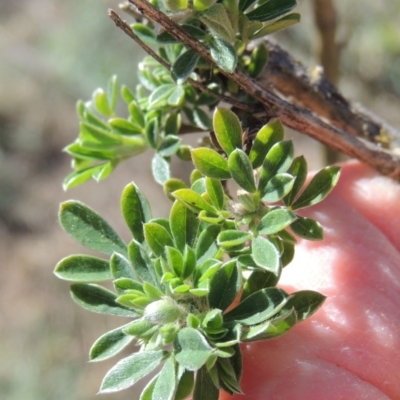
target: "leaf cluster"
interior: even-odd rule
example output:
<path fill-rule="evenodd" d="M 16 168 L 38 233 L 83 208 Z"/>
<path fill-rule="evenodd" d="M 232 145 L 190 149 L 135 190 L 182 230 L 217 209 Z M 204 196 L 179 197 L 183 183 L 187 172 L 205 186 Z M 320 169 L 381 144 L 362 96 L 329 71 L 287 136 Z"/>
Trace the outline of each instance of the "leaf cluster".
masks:
<path fill-rule="evenodd" d="M 318 222 L 299 216 L 297 210 L 315 204 L 323 199 L 335 185 L 339 172 L 336 167 L 322 169 L 303 190 L 307 172 L 306 161 L 301 157 L 294 158 L 292 142 L 283 140 L 283 128 L 278 120 L 272 120 L 258 131 L 248 155 L 243 149 L 243 132 L 237 116 L 229 109 L 217 108 L 212 123 L 219 149 L 199 148 L 191 150 L 196 169 L 192 176 L 191 184 L 169 192 L 174 201 L 168 219 L 152 217 L 147 199 L 134 183 L 128 184 L 121 195 L 121 210 L 133 237 L 127 245 L 97 213 L 78 201 L 69 201 L 61 204 L 60 221 L 64 229 L 79 242 L 89 248 L 108 255 L 109 259 L 83 255 L 72 255 L 60 261 L 55 270 L 57 277 L 73 282 L 70 295 L 79 305 L 90 311 L 132 318 L 130 322 L 101 336 L 90 349 L 90 360 L 98 361 L 113 357 L 133 341 L 139 346 L 139 351 L 119 361 L 106 375 L 101 386 L 101 392 L 112 392 L 130 387 L 162 363 L 162 368 L 142 392 L 141 399 L 183 399 L 190 395 L 196 400 L 217 399 L 220 388 L 231 394 L 241 393 L 240 380 L 243 367 L 239 343 L 277 337 L 313 313 L 324 302 L 324 295 L 311 291 L 301 291 L 290 294 L 276 287 L 283 267 L 293 259 L 296 236 L 311 240 L 322 239 L 322 229 Z M 236 199 L 232 199 L 225 194 L 223 182 L 230 178 L 240 187 Z M 108 290 L 98 283 L 111 280 L 115 291 Z M 165 190 L 175 186 L 167 181 Z"/>
<path fill-rule="evenodd" d="M 90 361 L 100 361 L 113 357 L 132 343 L 137 351 L 117 362 L 105 376 L 99 392 L 113 392 L 128 388 L 150 373 L 157 371 L 140 395 L 140 400 L 180 400 L 191 396 L 193 400 L 216 400 L 221 389 L 231 394 L 241 393 L 242 360 L 240 343 L 273 338 L 283 334 L 316 311 L 326 299 L 322 294 L 308 290 L 288 293 L 277 286 L 283 268 L 292 261 L 297 239 L 322 240 L 322 227 L 317 221 L 300 215 L 299 210 L 321 202 L 338 182 L 338 167 L 325 167 L 306 184 L 307 164 L 303 157 L 294 157 L 293 143 L 284 139 L 283 127 L 278 119 L 256 124 L 250 135 L 247 122 L 253 117 L 247 110 L 238 115 L 226 108 L 216 107 L 211 119 L 210 112 L 228 94 L 244 104 L 252 104 L 253 98 L 240 92 L 235 84 L 166 32 L 157 31 L 151 21 L 144 20 L 131 25 L 133 34 L 147 45 L 156 47 L 158 52 L 140 62 L 138 72 L 139 83 L 134 91 L 119 83 L 114 75 L 105 90 L 97 89 L 89 102 L 78 102 L 77 108 L 80 119 L 80 132 L 77 140 L 64 150 L 72 156 L 74 172 L 63 181 L 66 189 L 76 186 L 91 178 L 98 180 L 106 178 L 121 161 L 150 149 L 154 151 L 152 162 L 153 176 L 173 202 L 168 218 L 153 218 L 147 198 L 133 182 L 122 191 L 121 210 L 133 238 L 126 244 L 102 217 L 78 200 L 61 203 L 59 217 L 62 227 L 82 245 L 104 254 L 106 258 L 79 254 L 66 257 L 57 264 L 55 274 L 60 278 L 71 282 L 71 296 L 76 303 L 89 311 L 129 318 L 128 322 L 100 337 L 90 349 Z M 207 46 L 218 68 L 230 72 L 238 69 L 256 78 L 267 64 L 268 54 L 264 45 L 260 44 L 250 51 L 245 49 L 249 42 L 298 22 L 300 15 L 290 12 L 297 3 L 292 0 L 151 0 L 153 4 L 179 23 L 183 29 Z M 195 165 L 188 184 L 171 177 L 169 163 L 174 155 Z M 181 134 L 198 130 L 211 131 L 211 139 L 205 146 L 192 149 L 182 143 Z M 237 185 L 238 191 L 231 196 L 226 189 L 229 179 Z M 124 117 L 120 116 L 118 97 L 122 98 L 126 112 Z M 101 284 L 110 281 L 113 291 Z"/>

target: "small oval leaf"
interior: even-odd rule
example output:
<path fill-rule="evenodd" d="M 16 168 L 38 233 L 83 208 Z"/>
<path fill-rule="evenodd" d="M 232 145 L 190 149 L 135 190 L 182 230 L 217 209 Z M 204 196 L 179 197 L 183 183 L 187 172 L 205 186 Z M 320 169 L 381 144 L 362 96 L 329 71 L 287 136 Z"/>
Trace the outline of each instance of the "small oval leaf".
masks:
<path fill-rule="evenodd" d="M 276 233 L 284 229 L 297 219 L 296 215 L 290 211 L 286 209 L 276 209 L 267 213 L 261 220 L 257 228 L 259 233 L 268 235 Z"/>
<path fill-rule="evenodd" d="M 216 138 L 221 147 L 226 153 L 228 155 L 236 149 L 242 149 L 242 130 L 240 122 L 236 114 L 228 109 L 222 108 L 217 108 L 214 113 L 213 118 L 213 127 Z"/>
<path fill-rule="evenodd" d="M 108 371 L 101 384 L 100 393 L 111 393 L 125 389 L 135 384 L 139 380 L 155 369 L 165 358 L 165 352 L 160 350 L 161 351 L 148 351 L 136 353 L 119 361 L 115 366 Z"/>
<path fill-rule="evenodd" d="M 319 222 L 309 218 L 303 217 L 298 216 L 298 219 L 291 224 L 290 227 L 295 234 L 304 239 L 309 240 L 323 240 L 323 231 L 322 227 Z"/>
<path fill-rule="evenodd" d="M 323 169 L 316 174 L 312 179 L 306 188 L 292 205 L 293 210 L 310 206 L 318 203 L 322 201 L 331 191 L 337 183 L 339 179 L 340 173 L 340 167 L 335 166 L 331 166 Z"/>
<path fill-rule="evenodd" d="M 106 281 L 112 279 L 109 262 L 100 258 L 84 255 L 71 255 L 61 260 L 57 265 L 54 272 L 57 277 L 68 281 L 83 282 L 97 282 Z"/>
<path fill-rule="evenodd" d="M 127 249 L 125 244 L 111 227 L 107 223 L 107 222 L 91 209 L 79 201 L 70 200 L 65 202 L 60 205 L 59 218 L 61 224 L 65 231 L 81 244 L 91 249 L 110 255 L 114 252 L 119 252 L 123 254 L 127 254 Z"/>
<path fill-rule="evenodd" d="M 114 293 L 96 284 L 91 284 L 78 283 L 71 285 L 71 295 L 73 299 L 77 304 L 86 309 L 93 312 L 128 317 L 138 317 L 137 313 L 129 309 L 122 306 L 115 301 L 117 297 Z"/>
<path fill-rule="evenodd" d="M 205 148 L 198 148 L 192 150 L 192 156 L 193 162 L 197 169 L 204 175 L 212 178 L 225 180 L 231 177 L 228 167 L 228 163 L 226 159 L 221 155 L 215 151 L 211 149 Z"/>
<path fill-rule="evenodd" d="M 281 271 L 279 253 L 275 246 L 268 240 L 260 236 L 257 237 L 252 240 L 252 254 L 254 261 L 259 267 L 264 269 L 273 273 L 277 276 L 279 276 Z"/>
<path fill-rule="evenodd" d="M 235 181 L 240 187 L 248 192 L 253 193 L 256 191 L 255 181 L 253 172 L 253 168 L 249 158 L 246 153 L 242 150 L 236 149 L 229 155 L 228 162 L 228 167 L 232 177 Z"/>
<path fill-rule="evenodd" d="M 134 338 L 133 336 L 128 336 L 123 332 L 124 326 L 108 332 L 101 336 L 92 346 L 89 353 L 89 357 L 90 361 L 102 361 L 111 357 L 115 355 L 124 349 Z"/>

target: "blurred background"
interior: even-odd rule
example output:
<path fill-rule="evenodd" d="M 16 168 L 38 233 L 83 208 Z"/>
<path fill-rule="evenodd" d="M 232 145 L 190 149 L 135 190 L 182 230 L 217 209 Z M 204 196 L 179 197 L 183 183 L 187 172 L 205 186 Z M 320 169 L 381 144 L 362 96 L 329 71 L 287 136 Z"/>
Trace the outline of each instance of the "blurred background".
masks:
<path fill-rule="evenodd" d="M 118 74 L 120 81 L 132 87 L 136 84 L 136 64 L 144 54 L 107 18 L 107 8 L 118 8 L 117 0 L 71 0 L 65 2 L 46 0 L 0 0 L 0 254 L 1 264 L 0 297 L 0 400 L 94 400 L 104 373 L 115 363 L 115 359 L 95 365 L 87 363 L 89 347 L 103 332 L 121 325 L 121 321 L 86 312 L 73 303 L 69 297 L 68 284 L 55 278 L 52 272 L 55 265 L 63 256 L 86 251 L 63 232 L 57 222 L 58 203 L 71 198 L 79 199 L 101 213 L 127 242 L 130 238 L 119 211 L 119 199 L 122 188 L 133 179 L 150 199 L 155 216 L 166 216 L 171 204 L 163 196 L 162 189 L 154 183 L 149 172 L 149 153 L 120 165 L 110 178 L 99 184 L 91 182 L 65 193 L 61 187 L 62 180 L 70 172 L 69 157 L 60 151 L 77 136 L 78 128 L 75 105 L 77 99 L 88 100 L 96 87 L 105 86 L 111 74 Z M 338 46 L 337 82 L 344 94 L 353 101 L 361 103 L 395 126 L 400 127 L 400 1 L 386 0 L 377 1 L 354 0 L 350 2 L 331 0 L 337 12 L 336 42 Z M 326 0 L 298 0 L 303 23 L 275 36 L 279 42 L 311 68 L 320 63 L 319 49 L 321 37 L 315 22 L 315 5 Z M 316 168 L 324 165 L 325 155 L 318 143 L 295 133 L 290 133 L 298 143 L 298 151 L 311 157 L 311 166 Z M 129 390 L 115 395 L 103 395 L 102 399 L 137 399 L 135 391 Z M 187 168 L 176 162 L 173 166 L 175 173 Z"/>

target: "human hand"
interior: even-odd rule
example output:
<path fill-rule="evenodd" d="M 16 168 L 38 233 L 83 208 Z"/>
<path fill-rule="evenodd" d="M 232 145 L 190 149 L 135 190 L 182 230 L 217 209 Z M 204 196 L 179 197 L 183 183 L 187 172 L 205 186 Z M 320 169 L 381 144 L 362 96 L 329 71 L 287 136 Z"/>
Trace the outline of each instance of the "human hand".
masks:
<path fill-rule="evenodd" d="M 311 318 L 301 323 L 284 335 L 275 339 L 243 345 L 244 371 L 242 386 L 245 395 L 235 395 L 233 399 L 252 400 L 367 400 L 400 399 L 400 184 L 380 175 L 358 162 L 344 164 L 339 184 L 324 202 L 307 210 L 304 214 L 319 221 L 323 226 L 325 239 L 320 242 L 299 241 L 293 262 L 284 269 L 280 285 L 290 293 L 296 290 L 309 289 L 316 290 L 328 296 L 326 302 Z M 224 400 L 232 398 L 223 392 L 219 399 Z"/>

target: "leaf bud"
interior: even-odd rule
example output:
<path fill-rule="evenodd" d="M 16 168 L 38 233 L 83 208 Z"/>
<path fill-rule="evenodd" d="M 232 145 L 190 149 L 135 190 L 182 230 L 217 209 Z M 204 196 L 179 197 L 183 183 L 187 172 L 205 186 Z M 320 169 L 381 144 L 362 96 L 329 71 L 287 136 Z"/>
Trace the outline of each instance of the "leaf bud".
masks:
<path fill-rule="evenodd" d="M 193 8 L 198 11 L 204 11 L 211 7 L 217 0 L 193 0 Z"/>
<path fill-rule="evenodd" d="M 187 9 L 188 7 L 188 0 L 164 0 L 165 7 L 169 10 L 172 11 L 182 11 Z"/>
<path fill-rule="evenodd" d="M 144 318 L 152 323 L 162 325 L 170 323 L 177 321 L 181 317 L 183 313 L 183 309 L 177 304 L 172 300 L 168 298 L 165 298 L 151 303 L 144 309 Z"/>

